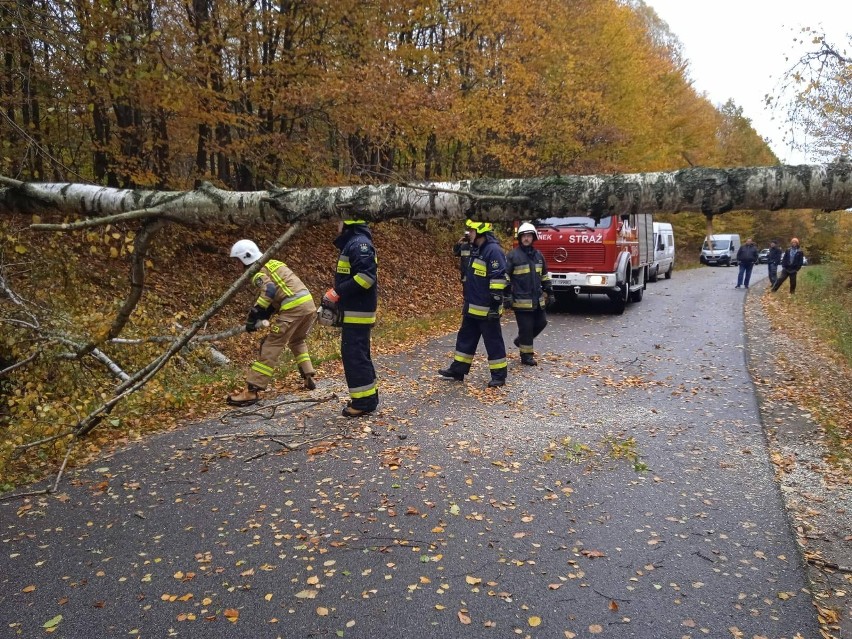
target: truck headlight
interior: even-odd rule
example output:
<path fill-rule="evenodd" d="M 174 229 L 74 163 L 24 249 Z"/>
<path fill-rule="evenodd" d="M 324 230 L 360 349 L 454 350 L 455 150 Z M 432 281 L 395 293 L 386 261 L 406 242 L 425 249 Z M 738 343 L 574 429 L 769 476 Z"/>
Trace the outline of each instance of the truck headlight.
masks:
<path fill-rule="evenodd" d="M 601 286 L 606 284 L 607 279 L 605 276 L 597 275 L 592 275 L 588 277 L 588 284 L 595 286 Z"/>

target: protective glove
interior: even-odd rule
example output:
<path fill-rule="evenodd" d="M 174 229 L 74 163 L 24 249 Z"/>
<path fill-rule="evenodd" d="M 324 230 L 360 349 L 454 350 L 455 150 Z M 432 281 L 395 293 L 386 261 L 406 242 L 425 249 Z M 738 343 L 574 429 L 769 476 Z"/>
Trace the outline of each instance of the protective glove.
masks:
<path fill-rule="evenodd" d="M 246 332 L 250 333 L 255 331 L 259 328 L 257 324 L 259 317 L 257 310 L 254 306 L 249 312 L 246 321 L 245 328 Z"/>
<path fill-rule="evenodd" d="M 497 308 L 490 308 L 486 316 L 486 319 L 491 321 L 495 320 L 499 321 L 501 317 L 499 307 Z"/>
<path fill-rule="evenodd" d="M 512 294 L 507 292 L 504 296 L 502 302 L 505 310 L 510 310 L 512 307 Z"/>
<path fill-rule="evenodd" d="M 329 288 L 323 296 L 321 301 L 321 305 L 332 309 L 336 309 L 337 305 L 340 300 L 340 296 L 335 290 L 334 288 Z"/>
<path fill-rule="evenodd" d="M 545 293 L 545 309 L 549 310 L 553 307 L 556 301 L 555 295 L 552 290 L 546 290 Z"/>

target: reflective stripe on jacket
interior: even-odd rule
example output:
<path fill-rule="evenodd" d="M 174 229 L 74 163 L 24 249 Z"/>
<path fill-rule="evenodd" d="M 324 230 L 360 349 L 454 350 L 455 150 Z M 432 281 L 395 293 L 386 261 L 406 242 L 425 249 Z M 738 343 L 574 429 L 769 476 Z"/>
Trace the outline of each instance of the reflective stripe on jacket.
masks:
<path fill-rule="evenodd" d="M 281 312 L 309 303 L 313 306 L 313 299 L 310 293 L 298 276 L 294 274 L 285 263 L 277 260 L 269 260 L 252 279 L 253 285 L 260 289 L 260 294 L 255 303 L 256 307 L 273 312 Z"/>
<path fill-rule="evenodd" d="M 507 255 L 507 275 L 509 279 L 511 288 L 513 310 L 533 310 L 540 307 L 540 302 L 543 290 L 552 290 L 550 277 L 545 260 L 541 252 L 531 246 L 529 247 L 518 246 Z"/>
<path fill-rule="evenodd" d="M 506 260 L 503 251 L 495 237 L 490 233 L 485 233 L 485 241 L 471 257 L 467 266 L 464 281 L 464 299 L 465 303 L 464 312 L 472 316 L 481 318 L 486 316 L 491 308 L 498 309 L 502 314 L 502 307 L 501 303 L 503 292 L 507 285 L 506 274 Z"/>
<path fill-rule="evenodd" d="M 339 306 L 343 313 L 343 324 L 371 325 L 375 322 L 377 305 L 377 258 L 370 231 L 366 224 L 355 224 L 345 226 L 342 232 L 333 242 L 340 251 L 335 272 L 334 288 L 340 297 Z"/>

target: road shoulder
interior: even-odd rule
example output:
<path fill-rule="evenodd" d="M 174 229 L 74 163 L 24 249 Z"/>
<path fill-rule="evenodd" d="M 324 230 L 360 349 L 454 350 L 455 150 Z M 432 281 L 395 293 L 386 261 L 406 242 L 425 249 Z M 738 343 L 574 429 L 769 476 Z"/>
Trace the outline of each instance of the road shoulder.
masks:
<path fill-rule="evenodd" d="M 745 307 L 745 319 L 748 368 L 754 382 L 761 418 L 769 449 L 788 514 L 806 563 L 814 601 L 824 637 L 852 637 L 852 547 L 850 535 L 852 526 L 852 484 L 849 475 L 827 461 L 830 454 L 826 431 L 805 404 L 801 390 L 816 390 L 825 402 L 831 402 L 833 394 L 842 395 L 851 384 L 822 383 L 828 370 L 832 371 L 831 380 L 849 375 L 849 371 L 840 371 L 826 348 L 774 324 L 765 305 L 766 287 L 760 286 L 750 290 Z"/>

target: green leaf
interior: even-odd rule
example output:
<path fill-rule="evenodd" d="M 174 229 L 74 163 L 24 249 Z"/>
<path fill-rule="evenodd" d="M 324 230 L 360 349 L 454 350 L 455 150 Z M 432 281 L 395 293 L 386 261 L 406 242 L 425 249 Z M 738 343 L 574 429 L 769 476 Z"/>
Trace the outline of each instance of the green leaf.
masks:
<path fill-rule="evenodd" d="M 52 628 L 56 626 L 61 622 L 63 618 L 61 614 L 49 620 L 43 624 L 43 628 L 47 629 Z"/>

